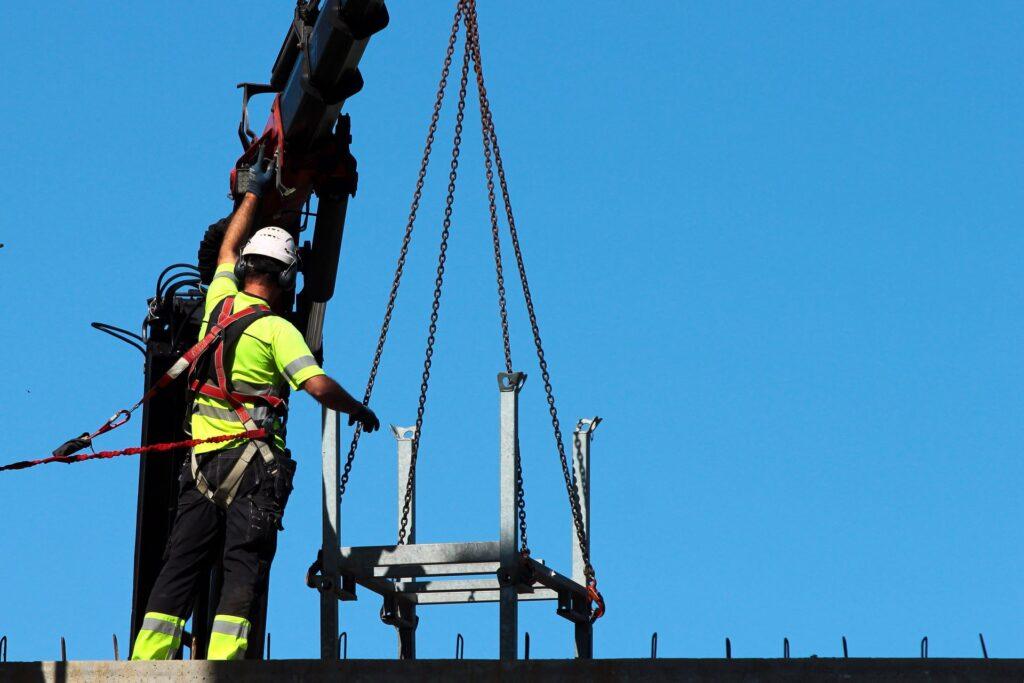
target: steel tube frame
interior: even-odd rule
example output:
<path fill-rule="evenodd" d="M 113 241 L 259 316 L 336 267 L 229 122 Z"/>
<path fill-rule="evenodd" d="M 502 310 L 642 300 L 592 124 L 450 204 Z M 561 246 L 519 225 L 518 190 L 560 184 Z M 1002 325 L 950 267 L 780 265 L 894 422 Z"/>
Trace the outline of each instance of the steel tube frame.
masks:
<path fill-rule="evenodd" d="M 336 588 L 340 582 L 338 551 L 340 547 L 340 508 L 338 497 L 339 484 L 340 436 L 340 415 L 335 411 L 324 408 L 322 414 L 322 555 L 322 577 Z M 336 660 L 338 656 L 339 604 L 335 591 L 320 591 L 320 612 L 321 618 L 320 631 L 321 649 L 320 656 L 322 660 Z"/>
<path fill-rule="evenodd" d="M 398 526 L 396 533 L 401 533 L 401 522 L 404 509 L 405 494 L 408 489 L 411 475 L 413 444 L 416 427 L 400 427 L 392 426 L 392 430 L 397 442 L 397 522 Z M 405 601 L 401 601 L 396 605 L 400 624 L 395 627 L 397 632 L 399 659 L 416 659 L 416 625 L 418 621 L 415 603 Z M 410 494 L 409 513 L 407 524 L 407 545 L 416 545 L 416 503 L 415 480 L 413 484 Z"/>
<path fill-rule="evenodd" d="M 516 660 L 518 655 L 518 593 L 515 585 L 520 573 L 517 515 L 516 476 L 516 463 L 519 453 L 518 430 L 518 398 L 527 376 L 522 373 L 500 373 L 498 377 L 500 414 L 499 517 L 499 559 L 501 566 L 498 577 L 500 585 L 499 632 L 499 656 L 501 660 Z"/>
<path fill-rule="evenodd" d="M 579 499 L 584 535 L 591 548 L 590 501 L 590 479 L 591 465 L 590 460 L 591 446 L 594 432 L 602 419 L 596 416 L 592 418 L 585 418 L 578 421 L 574 432 L 573 465 L 574 485 Z M 589 659 L 593 657 L 593 631 L 591 622 L 575 622 L 574 645 L 577 658 Z M 573 523 L 572 528 L 572 577 L 574 582 L 582 586 L 586 585 L 585 565 L 581 546 Z M 579 604 L 585 604 L 589 612 L 589 598 L 585 596 L 582 600 L 576 599 Z"/>
<path fill-rule="evenodd" d="M 575 623 L 576 657 L 592 658 L 592 628 L 589 621 L 591 611 L 581 550 L 574 534 L 572 578 L 557 573 L 538 559 L 520 554 L 515 466 L 519 453 L 518 426 L 518 398 L 526 377 L 524 373 L 502 373 L 498 375 L 500 420 L 499 433 L 499 541 L 416 544 L 415 488 L 412 492 L 407 530 L 408 543 L 402 545 L 345 547 L 334 546 L 334 565 L 328 565 L 328 530 L 340 541 L 340 531 L 327 523 L 325 501 L 325 536 L 323 576 L 335 583 L 352 582 L 383 596 L 390 615 L 387 623 L 394 624 L 399 636 L 399 658 L 415 658 L 416 606 L 499 602 L 499 650 L 502 661 L 518 659 L 518 601 L 558 601 L 557 614 Z M 596 417 L 577 422 L 573 461 L 574 485 L 579 495 L 585 533 L 590 534 L 590 449 L 592 434 L 601 419 Z M 397 442 L 398 519 L 400 523 L 410 470 L 414 429 L 391 426 Z M 325 431 L 325 445 L 329 435 L 333 440 L 333 451 L 325 446 L 325 497 L 329 481 L 337 481 L 338 437 Z M 328 625 L 330 612 L 321 612 L 327 616 L 322 632 L 334 655 L 337 650 L 337 622 Z M 334 591 L 325 593 L 324 599 L 354 599 Z M 424 577 L 474 577 L 478 578 L 438 580 Z"/>

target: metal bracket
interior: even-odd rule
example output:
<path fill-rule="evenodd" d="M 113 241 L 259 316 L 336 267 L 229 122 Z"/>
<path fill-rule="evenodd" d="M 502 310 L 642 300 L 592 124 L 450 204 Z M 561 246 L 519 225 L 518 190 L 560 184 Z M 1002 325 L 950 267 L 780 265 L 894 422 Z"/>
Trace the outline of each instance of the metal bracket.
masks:
<path fill-rule="evenodd" d="M 248 105 L 250 99 L 253 95 L 273 93 L 278 92 L 275 88 L 268 84 L 247 83 L 238 83 L 237 88 L 242 89 L 243 95 L 241 119 L 238 128 L 238 135 L 242 145 L 243 151 L 247 151 L 257 139 L 256 133 L 251 129 L 249 124 Z"/>
<path fill-rule="evenodd" d="M 389 427 L 397 441 L 411 441 L 415 438 L 416 426 L 400 427 L 393 424 Z"/>
<path fill-rule="evenodd" d="M 519 391 L 524 385 L 527 378 L 527 373 L 517 372 L 511 373 L 499 373 L 497 377 L 499 391 L 504 392 Z"/>
<path fill-rule="evenodd" d="M 380 618 L 383 623 L 397 628 L 414 629 L 418 626 L 419 618 L 417 615 L 410 619 L 402 616 L 402 611 L 397 599 L 392 595 L 384 595 L 382 599 L 382 606 L 380 612 Z"/>
<path fill-rule="evenodd" d="M 588 434 L 592 435 L 595 432 L 597 427 L 603 422 L 602 418 L 596 416 L 593 418 L 585 418 L 581 419 L 577 422 L 576 431 L 581 434 Z"/>
<path fill-rule="evenodd" d="M 317 557 L 307 570 L 305 582 L 308 587 L 316 589 L 321 593 L 332 593 L 341 601 L 357 601 L 355 577 L 350 574 L 344 573 L 340 574 L 341 585 L 336 586 L 332 580 L 322 574 L 322 550 L 319 550 Z"/>

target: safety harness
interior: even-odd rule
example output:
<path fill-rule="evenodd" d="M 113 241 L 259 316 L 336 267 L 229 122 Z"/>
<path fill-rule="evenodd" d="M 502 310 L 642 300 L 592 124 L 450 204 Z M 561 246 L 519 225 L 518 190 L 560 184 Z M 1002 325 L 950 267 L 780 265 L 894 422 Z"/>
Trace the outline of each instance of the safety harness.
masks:
<path fill-rule="evenodd" d="M 189 389 L 192 393 L 193 411 L 201 411 L 201 405 L 195 402 L 196 394 L 226 402 L 233 412 L 232 416 L 244 432 L 262 431 L 270 436 L 276 418 L 285 419 L 288 405 L 275 386 L 243 392 L 231 382 L 230 373 L 237 344 L 250 325 L 272 314 L 266 306 L 259 305 L 247 308 L 233 316 L 234 296 L 228 296 L 211 311 L 210 319 L 217 321 L 220 332 L 203 353 L 190 366 Z M 275 454 L 265 439 L 249 439 L 238 460 L 217 488 L 213 488 L 200 469 L 199 458 L 193 449 L 191 455 L 191 471 L 198 491 L 221 507 L 227 508 L 232 502 L 239 489 L 243 475 L 257 453 L 269 467 L 275 462 Z M 244 403 L 251 403 L 256 406 L 251 415 Z M 218 413 L 217 418 L 227 418 L 225 414 Z"/>

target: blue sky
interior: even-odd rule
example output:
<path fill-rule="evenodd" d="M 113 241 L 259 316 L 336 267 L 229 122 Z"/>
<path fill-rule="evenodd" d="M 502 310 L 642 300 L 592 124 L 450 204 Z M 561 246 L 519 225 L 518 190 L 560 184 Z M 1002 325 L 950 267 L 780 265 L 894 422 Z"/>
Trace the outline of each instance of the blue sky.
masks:
<path fill-rule="evenodd" d="M 593 553 L 609 612 L 596 631 L 596 653 L 604 657 L 645 656 L 651 632 L 659 631 L 661 656 L 720 657 L 728 635 L 736 656 L 779 656 L 786 635 L 796 656 L 839 654 L 843 634 L 854 656 L 913 656 L 927 634 L 933 656 L 978 656 L 977 633 L 984 631 L 991 656 L 1021 656 L 1019 494 L 1024 426 L 1020 263 L 1022 255 L 1024 7 L 1017 3 L 616 3 L 529 2 L 481 4 L 481 30 L 488 84 L 563 420 L 602 415 L 593 453 Z M 8 375 L 0 390 L 4 461 L 37 456 L 138 398 L 143 377 L 137 353 L 87 328 L 94 319 L 137 329 L 160 268 L 193 257 L 204 226 L 227 211 L 227 173 L 237 154 L 238 81 L 265 79 L 291 16 L 292 2 L 263 0 L 240 8 L 219 2 L 10 4 L 0 29 L 3 189 L 0 342 Z M 53 659 L 64 634 L 74 659 L 110 658 L 110 633 L 127 641 L 138 462 L 126 459 L 0 475 L 0 634 L 8 634 L 12 659 Z M 361 393 L 399 246 L 451 15 L 451 2 L 392 2 L 392 25 L 373 41 L 361 65 L 367 87 L 348 103 L 361 178 L 349 215 L 337 294 L 326 325 L 327 370 Z M 502 367 L 476 110 L 471 107 L 420 471 L 420 541 L 483 540 L 497 537 L 496 374 Z M 274 657 L 312 657 L 318 654 L 318 599 L 301 578 L 320 541 L 318 411 L 311 399 L 295 400 L 290 435 L 300 469 L 273 573 L 270 621 Z M 413 423 L 443 196 L 445 142 L 439 144 L 374 405 L 383 422 Z M 531 374 L 523 395 L 522 445 L 533 554 L 568 569 L 569 516 L 520 295 L 511 296 L 515 365 Z M 388 544 L 395 535 L 394 441 L 385 432 L 364 440 L 343 512 L 345 544 Z M 469 658 L 497 655 L 497 608 L 471 605 L 423 610 L 420 656 L 448 658 L 461 631 Z M 377 620 L 378 600 L 367 596 L 341 607 L 353 657 L 392 657 L 395 635 Z M 535 657 L 569 657 L 572 631 L 547 602 L 521 610 Z M 104 448 L 136 445 L 137 424 L 105 439 Z"/>

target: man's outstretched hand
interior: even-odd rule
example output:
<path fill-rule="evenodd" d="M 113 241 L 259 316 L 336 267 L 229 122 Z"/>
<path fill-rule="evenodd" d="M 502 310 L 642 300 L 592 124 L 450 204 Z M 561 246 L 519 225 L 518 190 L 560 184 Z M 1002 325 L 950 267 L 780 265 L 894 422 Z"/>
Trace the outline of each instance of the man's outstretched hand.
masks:
<path fill-rule="evenodd" d="M 357 421 L 365 432 L 372 432 L 380 429 L 380 422 L 374 412 L 352 396 L 338 383 L 326 375 L 317 375 L 306 380 L 300 387 L 325 407 L 335 411 L 347 413 L 349 417 L 348 424 L 353 426 Z"/>
<path fill-rule="evenodd" d="M 350 414 L 348 422 L 349 426 L 359 422 L 364 432 L 371 433 L 379 429 L 380 425 L 379 420 L 373 411 L 368 406 L 360 405 L 355 411 Z"/>

